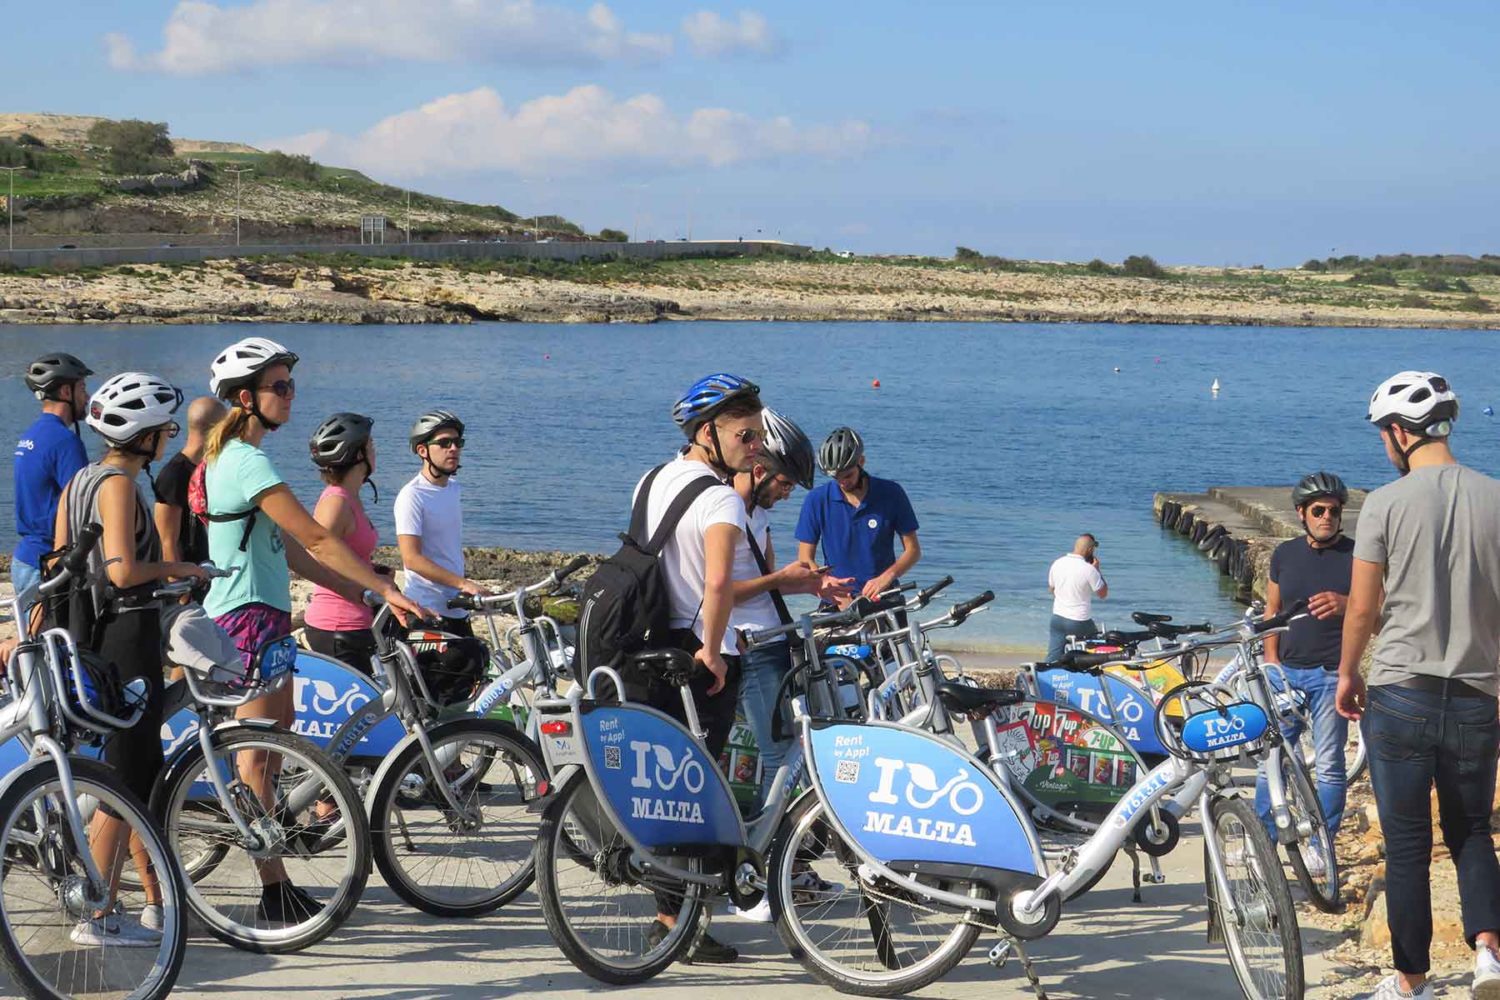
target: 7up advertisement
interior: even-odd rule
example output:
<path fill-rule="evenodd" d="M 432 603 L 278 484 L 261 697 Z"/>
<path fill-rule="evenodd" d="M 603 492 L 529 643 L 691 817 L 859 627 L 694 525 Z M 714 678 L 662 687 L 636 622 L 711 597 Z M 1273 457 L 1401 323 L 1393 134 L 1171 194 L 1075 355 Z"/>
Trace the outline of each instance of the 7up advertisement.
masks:
<path fill-rule="evenodd" d="M 1136 761 L 1114 736 L 1088 717 L 1055 702 L 1029 702 L 999 708 L 993 717 L 1000 737 L 996 765 L 1005 768 L 1034 800 L 1060 813 L 1077 813 L 1086 818 L 1103 818 L 1138 778 Z"/>

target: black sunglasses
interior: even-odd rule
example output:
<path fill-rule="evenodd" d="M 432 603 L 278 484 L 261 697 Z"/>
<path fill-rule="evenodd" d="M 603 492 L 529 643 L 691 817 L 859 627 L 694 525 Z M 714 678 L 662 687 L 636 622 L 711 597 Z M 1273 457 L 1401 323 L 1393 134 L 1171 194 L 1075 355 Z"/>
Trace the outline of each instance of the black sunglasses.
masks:
<path fill-rule="evenodd" d="M 462 449 L 465 445 L 465 441 L 464 437 L 446 438 L 436 439 L 430 442 L 431 446 L 443 449 L 458 448 Z"/>
<path fill-rule="evenodd" d="M 1342 511 L 1342 507 L 1335 505 L 1313 505 L 1308 508 L 1308 515 L 1314 518 L 1321 518 L 1325 516 L 1334 517 L 1341 517 Z"/>
<path fill-rule="evenodd" d="M 290 377 L 259 387 L 263 390 L 271 392 L 281 399 L 295 397 L 295 379 Z"/>

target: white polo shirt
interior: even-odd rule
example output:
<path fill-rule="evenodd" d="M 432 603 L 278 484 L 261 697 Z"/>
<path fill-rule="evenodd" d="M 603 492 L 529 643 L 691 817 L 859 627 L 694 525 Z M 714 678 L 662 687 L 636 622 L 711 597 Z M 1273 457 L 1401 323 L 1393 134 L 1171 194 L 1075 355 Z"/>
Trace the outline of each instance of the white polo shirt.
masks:
<path fill-rule="evenodd" d="M 1081 621 L 1090 620 L 1093 596 L 1104 587 L 1103 577 L 1096 567 L 1076 553 L 1069 553 L 1052 562 L 1048 576 L 1048 583 L 1054 593 L 1053 614 L 1070 620 Z"/>

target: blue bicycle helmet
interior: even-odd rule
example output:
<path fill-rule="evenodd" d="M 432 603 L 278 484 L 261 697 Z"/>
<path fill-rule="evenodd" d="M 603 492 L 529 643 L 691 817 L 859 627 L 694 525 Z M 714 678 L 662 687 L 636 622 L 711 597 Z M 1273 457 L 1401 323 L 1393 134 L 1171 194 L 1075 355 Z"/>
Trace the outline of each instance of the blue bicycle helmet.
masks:
<path fill-rule="evenodd" d="M 673 406 L 673 420 L 689 438 L 703 422 L 710 419 L 734 399 L 759 396 L 759 387 L 745 378 L 726 373 L 716 373 L 698 380 Z"/>

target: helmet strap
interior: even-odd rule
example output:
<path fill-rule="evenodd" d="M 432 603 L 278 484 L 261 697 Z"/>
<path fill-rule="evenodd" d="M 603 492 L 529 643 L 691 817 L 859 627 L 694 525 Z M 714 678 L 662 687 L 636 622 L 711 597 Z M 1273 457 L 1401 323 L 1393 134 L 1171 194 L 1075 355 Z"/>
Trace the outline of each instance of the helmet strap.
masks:
<path fill-rule="evenodd" d="M 1417 440 L 1408 448 L 1403 449 L 1398 442 L 1394 433 L 1395 423 L 1385 425 L 1385 431 L 1388 435 L 1393 449 L 1396 453 L 1398 458 L 1397 468 L 1401 475 L 1405 476 L 1411 471 L 1410 464 L 1410 458 L 1417 450 L 1426 445 L 1434 443 L 1438 439 L 1425 436 L 1418 436 Z"/>
<path fill-rule="evenodd" d="M 709 419 L 708 424 L 709 432 L 713 445 L 713 450 L 708 453 L 708 463 L 722 478 L 728 480 L 733 478 L 734 470 L 730 469 L 724 461 L 722 446 L 717 431 L 717 424 Z"/>

